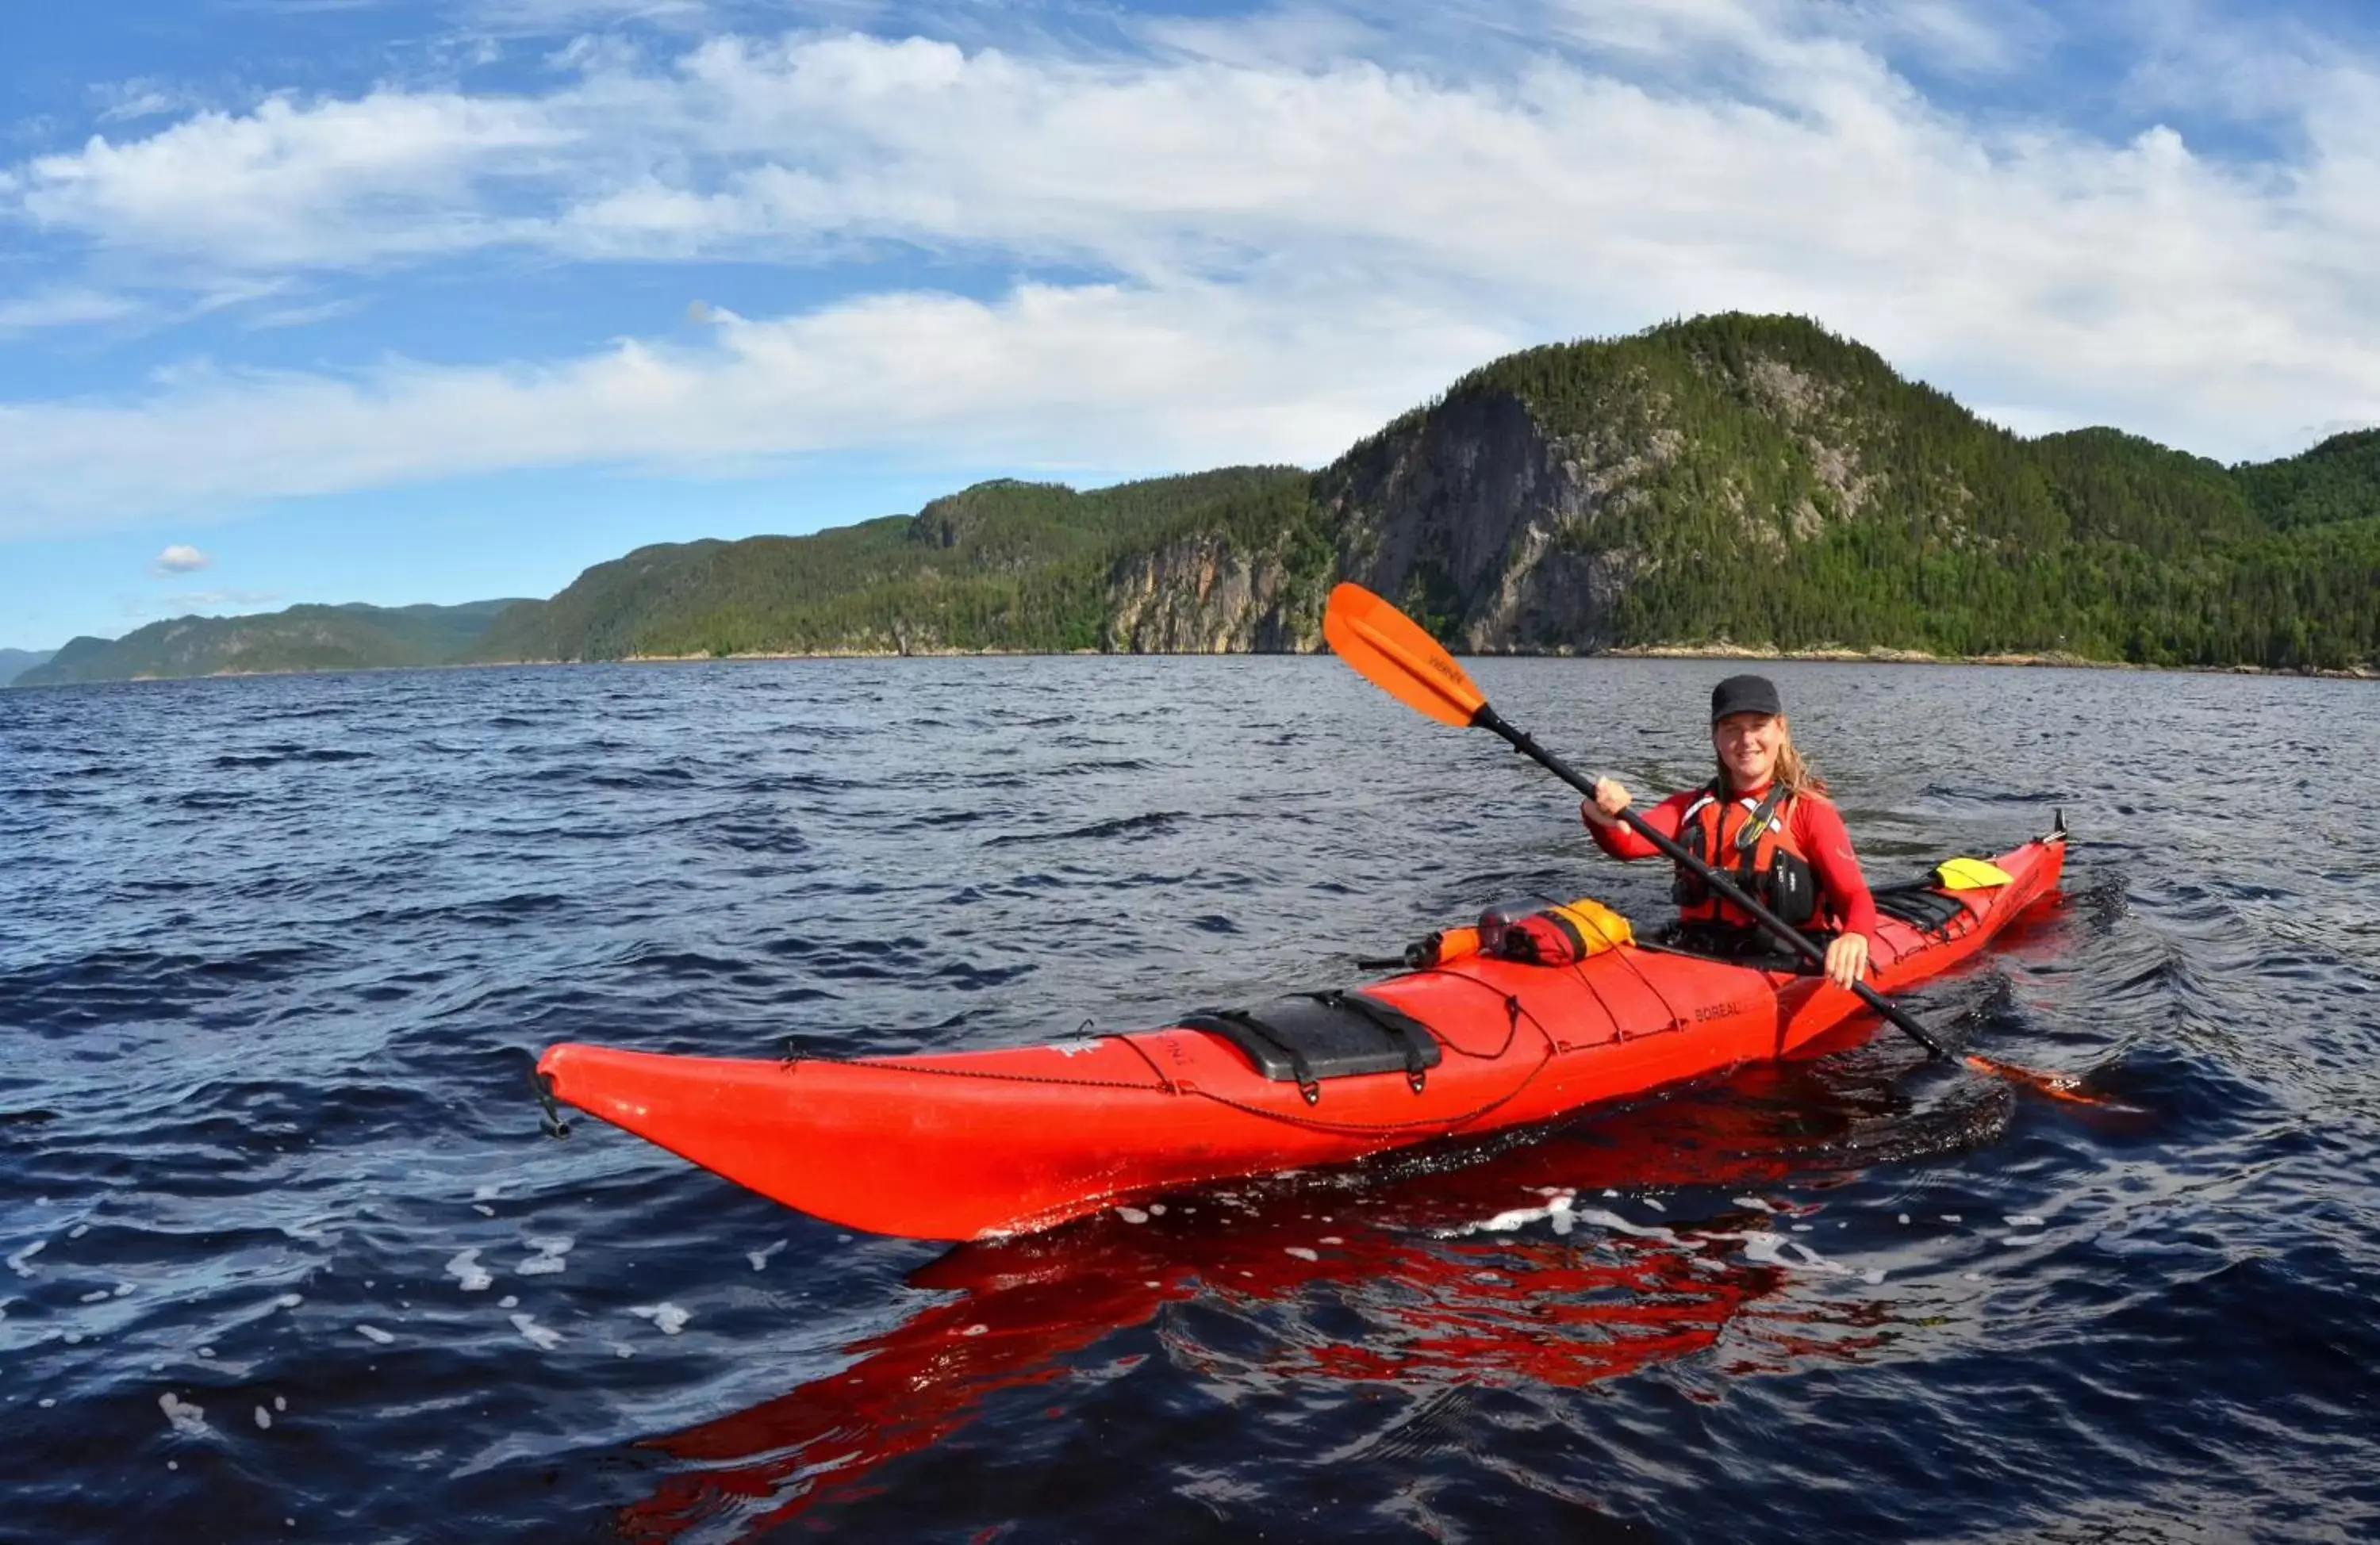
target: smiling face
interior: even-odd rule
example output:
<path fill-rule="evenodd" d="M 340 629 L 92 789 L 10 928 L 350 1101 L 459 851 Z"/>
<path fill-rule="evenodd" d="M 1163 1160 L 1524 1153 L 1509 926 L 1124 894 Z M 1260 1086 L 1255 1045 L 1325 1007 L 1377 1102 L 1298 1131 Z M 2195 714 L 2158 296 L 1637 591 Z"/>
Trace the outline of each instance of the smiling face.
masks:
<path fill-rule="evenodd" d="M 1787 743 L 1788 727 L 1784 716 L 1747 712 L 1730 715 L 1715 722 L 1712 728 L 1714 750 L 1733 792 L 1755 793 L 1772 779 L 1780 750 Z"/>

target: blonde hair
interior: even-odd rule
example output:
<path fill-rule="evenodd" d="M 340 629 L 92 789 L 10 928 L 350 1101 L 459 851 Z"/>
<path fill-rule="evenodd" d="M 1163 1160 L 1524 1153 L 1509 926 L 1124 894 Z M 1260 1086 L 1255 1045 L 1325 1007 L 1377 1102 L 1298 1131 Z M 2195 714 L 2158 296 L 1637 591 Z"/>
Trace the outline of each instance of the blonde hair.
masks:
<path fill-rule="evenodd" d="M 1829 795 L 1828 785 L 1793 745 L 1788 718 L 1780 714 L 1776 718 L 1782 737 L 1773 771 L 1773 782 L 1782 786 L 1790 796 L 1814 795 L 1824 798 Z M 1723 762 L 1718 762 L 1718 787 L 1732 791 L 1728 770 Z"/>

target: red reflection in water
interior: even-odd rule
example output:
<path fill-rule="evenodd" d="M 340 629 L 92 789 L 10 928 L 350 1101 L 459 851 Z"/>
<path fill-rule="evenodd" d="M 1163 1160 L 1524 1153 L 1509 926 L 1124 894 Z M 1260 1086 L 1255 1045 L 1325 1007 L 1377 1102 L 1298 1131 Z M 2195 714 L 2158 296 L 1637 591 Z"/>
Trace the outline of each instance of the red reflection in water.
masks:
<path fill-rule="evenodd" d="M 1182 1300 L 1202 1296 L 1224 1308 L 1256 1308 L 1326 1289 L 1362 1322 L 1362 1338 L 1272 1344 L 1262 1374 L 1342 1382 L 1523 1382 L 1573 1388 L 1713 1347 L 1734 1323 L 1719 1377 L 1742 1376 L 1815 1358 L 1849 1358 L 1879 1343 L 1886 1306 L 1857 1297 L 1807 1295 L 1770 1303 L 1791 1273 L 1747 1257 L 1747 1239 L 1780 1226 L 1766 1213 L 1742 1208 L 1680 1222 L 1600 1192 L 1719 1186 L 1732 1195 L 1791 1178 L 1802 1191 L 1830 1185 L 1854 1129 L 1882 1128 L 1902 1143 L 1914 1136 L 1889 1085 L 1850 1091 L 1803 1065 L 1744 1070 L 1720 1090 L 1609 1115 L 1499 1151 L 1440 1153 L 1386 1173 L 1343 1175 L 1179 1198 L 1138 1223 L 1112 1213 L 1048 1235 L 958 1248 L 911 1274 L 914 1287 L 957 1295 L 852 1346 L 844 1370 L 744 1411 L 645 1443 L 686 1465 L 620 1520 L 629 1537 L 662 1540 L 701 1525 L 755 1533 L 793 1517 L 829 1493 L 851 1498 L 870 1472 L 961 1430 L 990 1395 L 1066 1378 L 1073 1356 Z M 1176 1334 L 1167 1351 L 1180 1364 L 1227 1379 L 1246 1369 Z M 1542 1211 L 1517 1228 L 1483 1230 L 1499 1213 L 1546 1208 L 1554 1196 L 1573 1197 L 1567 1220 Z"/>

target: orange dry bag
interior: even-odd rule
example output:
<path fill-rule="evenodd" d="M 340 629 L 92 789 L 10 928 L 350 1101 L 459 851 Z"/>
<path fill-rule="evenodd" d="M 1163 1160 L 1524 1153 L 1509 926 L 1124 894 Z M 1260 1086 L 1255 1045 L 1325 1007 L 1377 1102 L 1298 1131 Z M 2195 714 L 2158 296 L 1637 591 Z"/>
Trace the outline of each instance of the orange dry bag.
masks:
<path fill-rule="evenodd" d="M 1625 918 L 1594 899 L 1583 898 L 1566 903 L 1553 903 L 1538 899 L 1488 910 L 1482 917 L 1479 928 L 1482 952 L 1510 960 L 1545 965 L 1571 964 L 1625 943 L 1633 944 L 1633 928 Z"/>

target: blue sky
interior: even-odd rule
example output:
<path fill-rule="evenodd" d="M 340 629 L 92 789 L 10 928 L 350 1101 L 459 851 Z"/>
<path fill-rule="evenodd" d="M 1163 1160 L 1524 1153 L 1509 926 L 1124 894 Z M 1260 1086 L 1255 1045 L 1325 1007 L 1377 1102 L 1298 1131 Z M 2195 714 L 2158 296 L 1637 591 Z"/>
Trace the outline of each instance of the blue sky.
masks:
<path fill-rule="evenodd" d="M 2227 461 L 2285 454 L 2380 414 L 2380 8 L 2366 3 L 1992 5 L 1954 0 L 1457 0 L 1434 6 L 793 5 L 745 0 L 117 0 L 108 6 L 0 7 L 0 645 L 41 648 L 183 612 L 551 594 L 582 568 L 647 542 L 808 529 L 898 511 L 987 475 L 1098 481 L 1252 460 L 1316 464 L 1499 352 L 1726 308 L 1808 313 L 2024 432 L 2105 421 Z"/>

